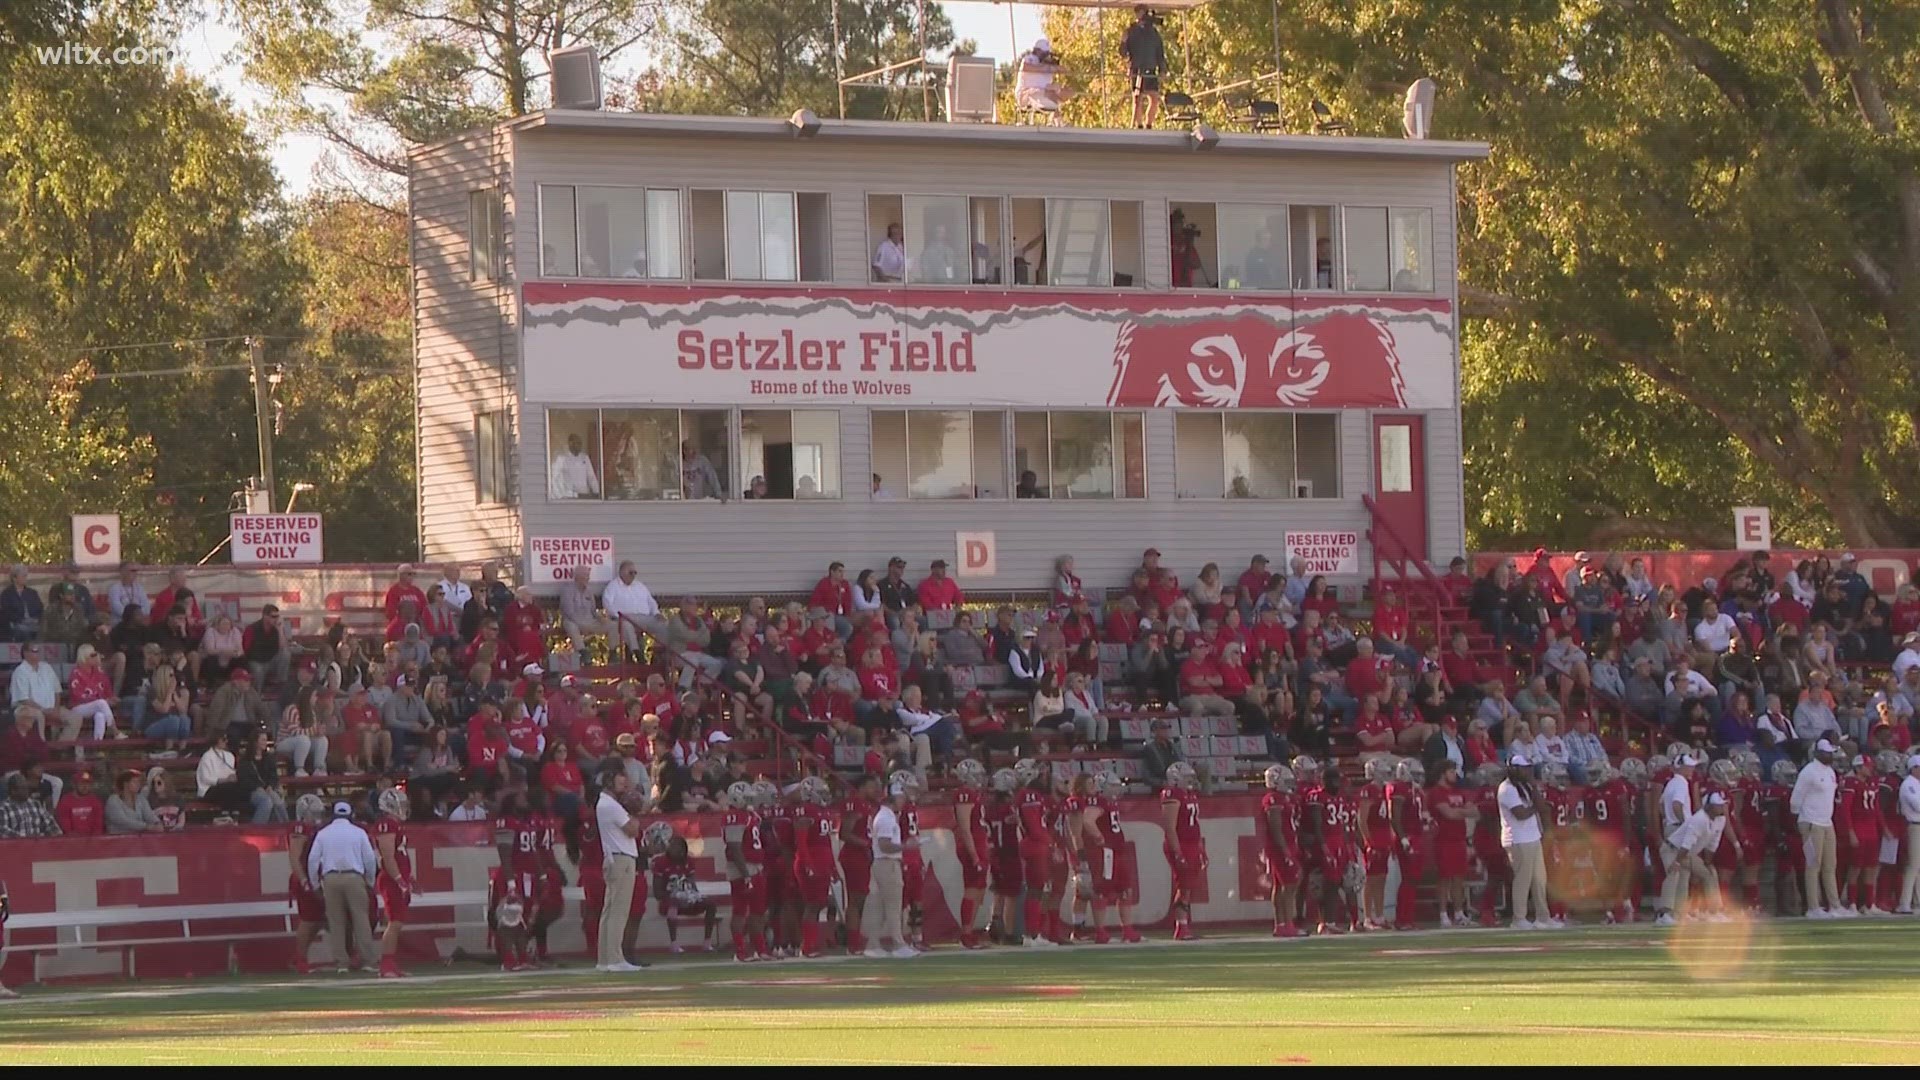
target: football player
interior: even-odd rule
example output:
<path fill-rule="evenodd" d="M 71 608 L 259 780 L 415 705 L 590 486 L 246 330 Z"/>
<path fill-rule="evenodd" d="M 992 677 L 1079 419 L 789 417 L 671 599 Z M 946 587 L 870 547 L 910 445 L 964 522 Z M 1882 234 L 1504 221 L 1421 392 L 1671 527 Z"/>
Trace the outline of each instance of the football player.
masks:
<path fill-rule="evenodd" d="M 1891 914 L 1875 908 L 1880 846 L 1885 821 L 1879 809 L 1880 786 L 1872 760 L 1861 754 L 1852 759 L 1853 771 L 1840 777 L 1834 820 L 1842 897 L 1849 902 L 1841 910 L 1849 916 Z"/>
<path fill-rule="evenodd" d="M 1783 917 L 1798 917 L 1805 911 L 1800 885 L 1805 869 L 1805 850 L 1797 826 L 1797 820 L 1791 808 L 1791 794 L 1798 777 L 1798 770 L 1792 761 L 1783 759 L 1774 763 L 1761 796 L 1765 809 L 1767 843 L 1773 853 L 1776 912 Z"/>
<path fill-rule="evenodd" d="M 1638 824 L 1645 862 L 1649 870 L 1647 889 L 1655 893 L 1661 892 L 1664 886 L 1665 870 L 1664 860 L 1660 854 L 1660 845 L 1665 836 L 1664 815 L 1660 806 L 1662 794 L 1675 773 L 1672 756 L 1656 753 L 1647 757 L 1645 781 L 1641 792 Z"/>
<path fill-rule="evenodd" d="M 1081 814 L 1086 825 L 1088 860 L 1094 879 L 1093 913 L 1096 945 L 1112 941 L 1106 918 L 1108 910 L 1116 908 L 1123 942 L 1138 943 L 1142 938 L 1132 923 L 1135 894 L 1135 859 L 1132 843 L 1124 834 L 1118 808 L 1125 789 L 1125 780 L 1110 772 L 1099 777 L 1098 793 Z"/>
<path fill-rule="evenodd" d="M 1878 892 L 1875 901 L 1875 911 L 1891 913 L 1901 905 L 1902 868 L 1906 862 L 1908 828 L 1900 808 L 1899 787 L 1907 771 L 1905 764 L 1906 755 L 1890 748 L 1875 753 L 1875 762 L 1881 785 L 1878 800 L 1883 819 Z"/>
<path fill-rule="evenodd" d="M 1579 870 L 1580 864 L 1585 861 L 1581 843 L 1583 830 L 1584 803 L 1576 793 L 1570 790 L 1570 772 L 1565 764 L 1549 760 L 1539 765 L 1539 794 L 1543 807 L 1543 855 L 1551 882 L 1564 883 Z M 1567 913 L 1566 903 L 1560 897 L 1572 890 L 1557 884 L 1549 901 L 1549 917 L 1564 921 Z"/>
<path fill-rule="evenodd" d="M 1478 812 L 1472 837 L 1474 855 L 1482 869 L 1484 882 L 1478 904 L 1481 926 L 1490 928 L 1498 925 L 1498 905 L 1512 879 L 1511 867 L 1500 839 L 1500 817 L 1497 799 L 1497 789 L 1505 774 L 1504 766 L 1488 760 L 1476 769 L 1476 807 Z"/>
<path fill-rule="evenodd" d="M 1208 865 L 1207 854 L 1200 827 L 1197 773 L 1189 763 L 1176 761 L 1167 768 L 1165 788 L 1161 792 L 1162 817 L 1165 836 L 1164 853 L 1171 871 L 1171 906 L 1175 941 L 1193 940 L 1195 936 L 1192 926 L 1192 905 L 1205 880 Z"/>
<path fill-rule="evenodd" d="M 1274 919 L 1273 936 L 1287 938 L 1298 937 L 1298 888 L 1302 879 L 1300 848 L 1301 810 L 1295 791 L 1296 779 L 1292 770 L 1283 765 L 1276 764 L 1267 768 L 1264 779 L 1267 790 L 1261 801 L 1262 820 L 1265 826 L 1263 852 L 1265 870 L 1271 884 Z"/>
<path fill-rule="evenodd" d="M 492 912 L 505 895 L 505 884 L 509 877 L 517 879 L 519 895 L 524 906 L 529 938 L 537 942 L 543 940 L 546 929 L 558 916 L 560 904 L 557 869 L 552 857 L 550 827 L 543 805 L 535 809 L 532 803 L 540 789 L 531 789 L 524 795 L 504 795 L 494 822 L 495 843 L 499 853 L 499 866 L 491 877 L 488 902 L 490 929 L 493 922 Z"/>
<path fill-rule="evenodd" d="M 1291 766 L 1295 776 L 1297 801 L 1304 830 L 1300 835 L 1300 851 L 1303 880 L 1299 904 L 1303 927 L 1321 923 L 1320 892 L 1316 881 L 1323 872 L 1321 852 L 1316 841 L 1315 827 L 1321 813 L 1320 805 L 1324 797 L 1320 763 L 1308 754 L 1295 755 Z"/>
<path fill-rule="evenodd" d="M 1629 781 L 1613 771 L 1611 765 L 1603 759 L 1588 764 L 1584 810 L 1590 831 L 1588 847 L 1596 873 L 1597 894 L 1605 905 L 1604 920 L 1608 923 L 1632 923 L 1636 917 L 1632 886 L 1640 880 L 1636 845 L 1630 833 L 1635 790 Z M 1638 760 L 1629 758 L 1633 765 L 1644 768 Z"/>
<path fill-rule="evenodd" d="M 1364 784 L 1358 796 L 1362 826 L 1362 858 L 1365 870 L 1365 883 L 1362 895 L 1362 927 L 1368 931 L 1385 929 L 1385 886 L 1390 862 L 1394 857 L 1396 845 L 1392 803 L 1387 789 L 1394 773 L 1395 761 L 1390 755 L 1381 754 L 1367 759 L 1363 764 Z"/>
<path fill-rule="evenodd" d="M 1320 934 L 1338 934 L 1347 929 L 1359 932 L 1361 924 L 1358 890 L 1349 871 L 1358 860 L 1357 823 L 1358 812 L 1355 800 L 1343 790 L 1343 778 L 1338 768 L 1328 768 L 1322 774 L 1321 789 L 1311 819 L 1320 881 L 1321 905 Z"/>
<path fill-rule="evenodd" d="M 754 808 L 756 798 L 752 783 L 738 780 L 725 790 L 722 824 L 726 869 L 731 894 L 730 927 L 736 963 L 769 959 L 763 928 L 766 901 L 765 852 L 761 818 Z"/>
<path fill-rule="evenodd" d="M 1438 881 L 1441 928 L 1470 925 L 1465 881 L 1471 864 L 1469 838 L 1480 812 L 1472 792 L 1460 785 L 1460 767 L 1449 759 L 1439 764 L 1439 778 L 1429 794 L 1436 819 L 1434 843 L 1434 859 Z"/>
<path fill-rule="evenodd" d="M 977 921 L 979 907 L 985 897 L 988 880 L 989 851 L 985 807 L 985 791 L 988 781 L 987 769 L 977 760 L 965 757 L 956 764 L 954 771 L 959 787 L 955 793 L 955 839 L 962 872 L 963 894 L 959 911 L 960 940 L 964 948 L 973 949 L 982 947 Z"/>
<path fill-rule="evenodd" d="M 1400 930 L 1416 929 L 1417 890 L 1425 875 L 1428 838 L 1432 830 L 1433 818 L 1428 806 L 1424 767 L 1418 759 L 1409 757 L 1400 761 L 1396 767 L 1394 780 L 1387 788 L 1388 803 L 1392 806 L 1397 858 L 1400 870 L 1400 882 L 1397 890 L 1394 928 Z"/>
<path fill-rule="evenodd" d="M 763 778 L 753 784 L 755 806 L 763 821 L 763 839 L 766 850 L 767 898 L 766 922 L 771 942 L 772 954 L 776 959 L 798 955 L 798 915 L 792 877 L 792 857 L 794 838 L 790 804 L 781 798 L 780 786 Z"/>
<path fill-rule="evenodd" d="M 1013 797 L 1019 823 L 1019 850 L 1025 889 L 1022 910 L 1025 931 L 1024 944 L 1028 947 L 1051 947 L 1057 944 L 1059 935 L 1057 901 L 1053 888 L 1053 844 L 1049 825 L 1053 807 L 1046 789 L 1046 771 L 1039 761 L 1024 757 L 1015 763 L 1014 773 L 1019 786 Z"/>
<path fill-rule="evenodd" d="M 1709 795 L 1719 794 L 1726 800 L 1727 810 L 1721 842 L 1711 855 L 1719 894 L 1716 900 L 1716 910 L 1727 911 L 1733 908 L 1733 889 L 1740 871 L 1749 858 L 1739 820 L 1739 793 L 1740 767 L 1732 757 L 1711 761 L 1707 766 L 1705 779 L 1699 785 L 1702 806 Z"/>
<path fill-rule="evenodd" d="M 325 820 L 325 809 L 320 800 L 303 796 L 296 804 L 297 818 L 289 826 L 288 851 L 290 862 L 289 895 L 295 907 L 296 921 L 293 970 L 302 975 L 309 974 L 314 970 L 308 959 L 313 938 L 326 924 L 325 901 L 316 883 L 309 878 L 307 871 L 307 852 L 312 837 Z"/>
<path fill-rule="evenodd" d="M 1017 944 L 1018 940 L 1013 931 L 1016 908 L 1024 888 L 1023 873 L 1024 869 L 1020 846 L 1020 816 L 1013 799 L 1020 786 L 1016 773 L 1010 767 L 994 771 L 991 778 L 992 798 L 985 808 L 985 823 L 990 837 L 991 874 L 994 903 L 988 927 L 988 938 L 995 943 Z"/>
<path fill-rule="evenodd" d="M 718 920 L 717 907 L 700 889 L 687 842 L 662 821 L 648 829 L 667 829 L 664 849 L 652 857 L 650 867 L 653 889 L 658 898 L 658 909 L 667 922 L 671 953 L 681 953 L 677 937 L 680 920 L 699 916 L 703 925 L 703 951 L 714 951 Z M 661 848 L 660 834 L 656 834 L 649 851 Z M 736 954 L 736 959 L 744 961 L 758 959 L 757 955 L 742 957 Z"/>
<path fill-rule="evenodd" d="M 1763 768 L 1759 754 L 1742 746 L 1732 753 L 1740 774 L 1736 782 L 1729 832 L 1737 830 L 1744 861 L 1738 870 L 1736 884 L 1739 889 L 1742 901 L 1750 912 L 1757 915 L 1762 911 L 1759 879 L 1766 852 Z"/>
<path fill-rule="evenodd" d="M 1089 774 L 1078 774 L 1071 777 L 1051 822 L 1056 860 L 1056 881 L 1064 897 L 1062 907 L 1070 927 L 1068 940 L 1078 941 L 1092 940 L 1092 929 L 1090 923 L 1094 886 L 1083 829 L 1084 815 L 1096 797 L 1096 778 Z"/>
<path fill-rule="evenodd" d="M 921 952 L 929 951 L 924 932 L 924 897 L 925 863 L 920 847 L 920 827 L 917 802 L 921 789 L 920 777 L 909 768 L 894 771 L 889 780 L 890 790 L 898 790 L 897 812 L 902 834 L 902 908 L 908 945 Z"/>
<path fill-rule="evenodd" d="M 802 956 L 816 958 L 822 955 L 820 915 L 828 904 L 834 882 L 838 879 L 838 865 L 834 857 L 833 840 L 837 827 L 835 815 L 828 810 L 831 793 L 825 781 L 815 775 L 802 779 L 795 788 L 800 800 L 792 815 L 795 838 L 795 878 L 800 901 L 800 931 Z"/>
<path fill-rule="evenodd" d="M 838 857 L 846 893 L 845 923 L 844 928 L 847 950 L 850 955 L 861 955 L 866 947 L 862 929 L 865 903 L 871 887 L 872 853 L 871 824 L 880 799 L 880 781 L 877 776 L 869 775 L 862 778 L 840 808 L 839 833 L 841 844 Z"/>
<path fill-rule="evenodd" d="M 380 978 L 404 978 L 397 959 L 402 930 L 407 918 L 411 900 L 419 891 L 412 872 L 412 861 L 403 826 L 410 813 L 410 802 L 405 792 L 398 788 L 389 788 L 380 792 L 378 799 L 379 815 L 374 826 L 375 844 L 380 866 L 377 878 L 377 888 L 387 919 L 381 942 Z"/>

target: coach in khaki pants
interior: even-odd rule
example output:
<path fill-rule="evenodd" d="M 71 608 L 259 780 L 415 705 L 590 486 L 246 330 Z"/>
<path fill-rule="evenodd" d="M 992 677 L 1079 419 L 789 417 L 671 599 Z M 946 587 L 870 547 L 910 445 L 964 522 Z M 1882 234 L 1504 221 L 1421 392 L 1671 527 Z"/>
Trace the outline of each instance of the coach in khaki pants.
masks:
<path fill-rule="evenodd" d="M 878 912 L 879 923 L 873 946 L 864 953 L 870 957 L 910 958 L 919 955 L 905 940 L 902 925 L 903 879 L 903 838 L 897 810 L 904 793 L 903 785 L 896 779 L 887 789 L 886 795 L 872 821 L 870 830 L 873 853 L 871 888 Z"/>
<path fill-rule="evenodd" d="M 597 970 L 604 972 L 633 972 L 641 969 L 626 960 L 622 950 L 637 875 L 639 819 L 628 813 L 622 801 L 631 791 L 631 782 L 622 767 L 608 768 L 601 776 L 601 793 L 595 809 L 596 820 L 604 849 L 606 891 L 600 919 Z"/>
<path fill-rule="evenodd" d="M 319 882 L 327 913 L 329 936 L 338 971 L 345 972 L 349 964 L 349 945 L 360 966 L 372 965 L 377 955 L 369 919 L 369 892 L 380 862 L 365 831 L 351 820 L 352 806 L 342 800 L 333 805 L 333 821 L 317 833 L 308 847 L 308 880 Z"/>
<path fill-rule="evenodd" d="M 1507 776 L 1496 791 L 1501 821 L 1501 842 L 1506 851 L 1513 873 L 1512 917 L 1514 929 L 1549 929 L 1558 926 L 1548 911 L 1546 890 L 1547 884 L 1542 844 L 1542 831 L 1531 783 L 1531 761 L 1525 754 L 1515 754 L 1508 763 Z M 1528 918 L 1530 898 L 1533 919 Z"/>
<path fill-rule="evenodd" d="M 1843 905 L 1836 879 L 1836 842 L 1832 818 L 1838 781 L 1831 762 L 1838 748 L 1828 739 L 1821 737 L 1814 746 L 1813 759 L 1800 770 L 1790 797 L 1790 810 L 1796 817 L 1804 848 L 1807 917 L 1814 920 L 1840 917 Z M 1829 903 L 1822 905 L 1822 885 Z"/>

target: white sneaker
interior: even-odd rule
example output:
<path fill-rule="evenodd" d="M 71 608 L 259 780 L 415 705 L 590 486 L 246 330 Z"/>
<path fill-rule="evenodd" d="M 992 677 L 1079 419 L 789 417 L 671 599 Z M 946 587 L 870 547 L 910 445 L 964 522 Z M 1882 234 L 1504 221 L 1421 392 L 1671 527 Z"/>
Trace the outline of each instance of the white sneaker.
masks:
<path fill-rule="evenodd" d="M 1448 929 L 1452 928 L 1453 924 L 1452 920 L 1446 912 L 1442 910 L 1439 920 L 1439 926 L 1443 929 Z"/>
<path fill-rule="evenodd" d="M 9 999 L 17 999 L 20 994 L 0 984 L 0 1000 Z"/>
<path fill-rule="evenodd" d="M 1536 925 L 1548 929 L 1564 929 L 1566 925 L 1565 921 L 1556 917 L 1549 917 L 1548 919 Z"/>
<path fill-rule="evenodd" d="M 1874 906 L 1866 909 L 1861 914 L 1876 918 L 1884 918 L 1891 917 L 1894 913 L 1878 906 Z"/>
<path fill-rule="evenodd" d="M 1674 917 L 1671 912 L 1664 912 L 1654 921 L 1653 925 L 1657 927 L 1671 927 L 1677 925 L 1677 921 Z"/>
<path fill-rule="evenodd" d="M 894 958 L 899 959 L 907 959 L 914 958 L 920 955 L 918 951 L 909 946 L 903 945 L 891 951 L 890 955 Z"/>
<path fill-rule="evenodd" d="M 1810 920 L 1830 920 L 1835 917 L 1833 913 L 1824 908 L 1814 907 L 1807 910 L 1804 917 Z"/>
<path fill-rule="evenodd" d="M 1731 916 L 1724 912 L 1714 912 L 1707 915 L 1707 921 L 1717 924 L 1726 924 L 1732 921 Z"/>
<path fill-rule="evenodd" d="M 307 778 L 310 774 L 309 770 L 303 767 L 296 770 L 295 776 L 301 778 Z"/>
<path fill-rule="evenodd" d="M 1515 919 L 1511 924 L 1511 929 L 1525 931 L 1530 931 L 1537 928 L 1537 924 L 1523 919 Z"/>
<path fill-rule="evenodd" d="M 1837 909 L 1837 917 L 1844 919 L 1851 919 L 1860 917 L 1860 910 L 1850 905 Z"/>
<path fill-rule="evenodd" d="M 323 777 L 328 775 L 328 769 L 323 765 L 315 767 L 312 773 L 313 776 Z"/>
<path fill-rule="evenodd" d="M 600 966 L 597 970 L 608 973 L 629 973 L 644 970 L 636 965 L 623 961 L 615 964 Z"/>
<path fill-rule="evenodd" d="M 889 956 L 888 951 L 882 949 L 877 944 L 868 947 L 862 954 L 864 957 L 872 959 L 883 959 Z"/>
<path fill-rule="evenodd" d="M 684 951 L 682 946 L 676 942 L 671 944 L 670 943 L 669 952 L 673 955 L 681 955 Z"/>
<path fill-rule="evenodd" d="M 1910 907 L 1904 906 L 1895 908 L 1892 914 L 1899 915 L 1910 915 L 1914 914 L 1914 910 Z"/>

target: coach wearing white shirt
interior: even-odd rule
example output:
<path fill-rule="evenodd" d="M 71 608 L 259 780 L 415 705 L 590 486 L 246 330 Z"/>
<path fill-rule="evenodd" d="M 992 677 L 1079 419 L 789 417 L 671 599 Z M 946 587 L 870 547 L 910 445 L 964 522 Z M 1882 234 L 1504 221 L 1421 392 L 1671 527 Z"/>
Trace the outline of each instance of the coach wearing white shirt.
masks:
<path fill-rule="evenodd" d="M 1501 824 L 1501 842 L 1513 871 L 1512 917 L 1514 929 L 1541 929 L 1558 927 L 1547 909 L 1546 874 L 1541 842 L 1542 833 L 1531 780 L 1531 762 L 1525 754 L 1516 754 L 1509 760 L 1507 776 L 1498 787 L 1497 795 Z M 1529 897 L 1534 920 L 1527 919 Z"/>
<path fill-rule="evenodd" d="M 62 685 L 57 669 L 43 659 L 43 646 L 37 642 L 27 642 L 22 647 L 22 661 L 13 669 L 9 685 L 10 704 L 15 710 L 23 703 L 32 703 L 42 712 L 41 738 L 61 738 L 72 719 L 72 714 L 59 704 Z M 52 735 L 43 729 L 49 721 L 54 725 Z"/>
<path fill-rule="evenodd" d="M 597 970 L 604 972 L 631 972 L 641 969 L 627 961 L 622 951 L 637 874 L 639 819 L 628 813 L 621 800 L 631 791 L 631 782 L 623 770 L 609 769 L 601 775 L 602 790 L 595 808 L 596 821 L 603 846 L 606 892 L 600 917 Z"/>
<path fill-rule="evenodd" d="M 339 972 L 348 971 L 349 945 L 362 966 L 369 965 L 378 956 L 368 916 L 368 898 L 380 861 L 365 831 L 351 820 L 352 806 L 342 800 L 332 805 L 333 820 L 313 837 L 308 849 L 308 879 L 320 886 L 327 913 L 329 938 Z"/>
<path fill-rule="evenodd" d="M 911 958 L 919 954 L 905 942 L 902 926 L 903 879 L 903 851 L 902 832 L 896 808 L 904 793 L 904 786 L 896 779 L 889 786 L 870 826 L 872 853 L 871 888 L 877 904 L 879 920 L 874 949 L 867 951 L 869 956 L 890 955 L 896 958 Z"/>
<path fill-rule="evenodd" d="M 1709 906 L 1714 905 L 1719 894 L 1717 878 L 1709 856 L 1717 850 L 1725 829 L 1727 806 L 1725 796 L 1716 792 L 1709 795 L 1700 810 L 1692 812 L 1662 843 L 1661 854 L 1666 873 L 1663 903 L 1668 903 L 1668 887 L 1674 900 L 1655 922 L 1660 926 L 1676 925 L 1687 899 L 1690 881 L 1697 878 L 1702 884 L 1704 897 Z M 1709 917 L 1713 921 L 1726 921 L 1726 915 L 1716 912 Z"/>
<path fill-rule="evenodd" d="M 639 580 L 633 562 L 629 559 L 619 564 L 617 579 L 604 586 L 600 604 L 610 620 L 620 627 L 622 643 L 630 650 L 639 649 L 639 635 L 633 623 L 637 623 L 650 633 L 659 634 L 665 629 L 659 605 L 646 585 Z"/>
<path fill-rule="evenodd" d="M 1691 780 L 1700 761 L 1694 754 L 1684 754 L 1674 762 L 1675 772 L 1663 789 L 1661 797 L 1661 824 L 1663 840 L 1695 810 L 1692 803 Z"/>
<path fill-rule="evenodd" d="M 462 611 L 472 598 L 472 588 L 461 579 L 459 564 L 449 563 L 443 567 L 443 576 L 439 583 L 443 598 L 457 611 Z"/>
<path fill-rule="evenodd" d="M 1735 622 L 1732 617 L 1720 611 L 1716 602 L 1712 600 L 1705 600 L 1702 607 L 1702 618 L 1695 626 L 1693 634 L 1695 642 L 1702 649 L 1717 655 L 1728 651 L 1734 634 L 1738 632 Z"/>
<path fill-rule="evenodd" d="M 1895 913 L 1912 914 L 1920 904 L 1920 753 L 1907 758 L 1908 775 L 1901 783 L 1898 794 L 1900 813 L 1906 824 L 1907 860 L 1904 870 L 1902 887 Z"/>
<path fill-rule="evenodd" d="M 1807 917 L 1814 920 L 1846 916 L 1836 878 L 1836 843 L 1833 822 L 1837 777 L 1830 765 L 1838 747 L 1823 737 L 1814 745 L 1813 758 L 1800 770 L 1790 798 L 1790 809 L 1796 818 L 1804 849 Z M 1822 885 L 1829 904 L 1822 904 Z"/>

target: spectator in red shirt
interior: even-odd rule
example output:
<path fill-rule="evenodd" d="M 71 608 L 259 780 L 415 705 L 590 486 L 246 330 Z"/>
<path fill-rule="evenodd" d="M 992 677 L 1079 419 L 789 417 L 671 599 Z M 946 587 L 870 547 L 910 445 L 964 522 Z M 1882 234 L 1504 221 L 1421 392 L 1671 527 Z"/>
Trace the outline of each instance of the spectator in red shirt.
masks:
<path fill-rule="evenodd" d="M 500 765 L 508 759 L 509 745 L 498 709 L 489 702 L 477 712 L 470 724 L 467 758 L 470 772 L 477 777 L 489 777 L 497 774 Z"/>
<path fill-rule="evenodd" d="M 396 614 L 386 624 L 384 640 L 388 642 L 399 642 L 405 638 L 408 626 L 424 626 L 420 612 L 414 605 L 411 598 L 401 598 Z"/>
<path fill-rule="evenodd" d="M 397 581 L 386 591 L 383 602 L 383 609 L 387 618 L 391 620 L 399 614 L 400 601 L 407 598 L 413 599 L 416 613 L 425 611 L 428 603 L 426 595 L 414 582 L 414 568 L 409 564 L 402 564 L 398 569 Z"/>
<path fill-rule="evenodd" d="M 856 707 L 856 713 L 864 727 L 874 730 L 893 726 L 893 715 L 899 704 L 900 683 L 897 668 L 884 660 L 879 646 L 869 646 L 862 655 L 862 663 L 858 670 L 861 687 L 861 698 Z"/>
<path fill-rule="evenodd" d="M 48 756 L 48 746 L 41 733 L 44 712 L 36 705 L 24 701 L 15 706 L 13 713 L 13 723 L 0 738 L 0 774 L 23 769 L 27 762 L 42 760 Z"/>
<path fill-rule="evenodd" d="M 1097 643 L 1100 639 L 1099 626 L 1090 611 L 1088 599 L 1083 595 L 1074 597 L 1069 603 L 1067 613 L 1061 620 L 1059 626 L 1063 642 L 1069 649 L 1077 649 L 1082 642 L 1091 641 Z"/>
<path fill-rule="evenodd" d="M 56 809 L 56 819 L 65 837 L 88 837 L 104 835 L 104 801 L 94 792 L 92 772 L 81 768 L 73 778 L 73 783 L 64 790 Z"/>
<path fill-rule="evenodd" d="M 1468 604 L 1476 581 L 1468 571 L 1468 563 L 1465 558 L 1456 556 L 1450 561 L 1448 570 L 1441 580 L 1441 585 L 1448 597 L 1456 607 L 1464 607 Z"/>
<path fill-rule="evenodd" d="M 1137 640 L 1141 615 L 1138 602 L 1132 595 L 1125 595 L 1107 604 L 1102 640 L 1109 642 L 1130 646 Z"/>
<path fill-rule="evenodd" d="M 964 602 L 964 595 L 957 582 L 947 576 L 948 562 L 943 559 L 934 559 L 930 565 L 930 576 L 918 584 L 917 596 L 921 605 L 926 611 L 949 610 L 960 607 Z"/>
<path fill-rule="evenodd" d="M 523 586 L 514 591 L 514 600 L 508 604 L 501 617 L 501 634 L 516 666 L 544 660 L 545 652 L 543 636 L 545 617 L 530 588 Z"/>
<path fill-rule="evenodd" d="M 1345 670 L 1345 684 L 1349 692 L 1356 697 L 1383 693 L 1390 679 L 1390 663 L 1375 653 L 1371 639 L 1359 638 L 1356 643 L 1356 655 L 1347 664 Z"/>
<path fill-rule="evenodd" d="M 570 819 L 577 813 L 584 789 L 584 779 L 580 768 L 571 759 L 567 743 L 557 741 L 548 747 L 545 762 L 540 773 L 540 785 L 548 792 L 554 812 L 564 820 Z"/>
<path fill-rule="evenodd" d="M 1360 693 L 1356 691 L 1360 701 L 1359 711 L 1354 720 L 1355 735 L 1363 759 L 1391 752 L 1394 746 L 1394 733 L 1390 717 L 1381 711 L 1379 694 L 1372 692 Z"/>
<path fill-rule="evenodd" d="M 572 721 L 568 729 L 568 743 L 573 761 L 586 773 L 597 773 L 599 767 L 610 751 L 612 737 L 607 724 L 599 715 L 589 711 L 577 715 Z"/>
<path fill-rule="evenodd" d="M 1394 658 L 1410 667 L 1417 666 L 1419 655 L 1409 644 L 1410 618 L 1403 594 L 1397 589 L 1388 589 L 1383 592 L 1373 618 L 1372 637 L 1376 650 Z"/>
<path fill-rule="evenodd" d="M 846 578 L 845 564 L 835 560 L 829 565 L 827 575 L 818 581 L 809 597 L 809 607 L 817 611 L 824 611 L 831 615 L 837 632 L 843 639 L 852 633 L 853 593 L 851 584 Z"/>
<path fill-rule="evenodd" d="M 188 630 L 191 640 L 197 640 L 206 629 L 206 621 L 196 595 L 187 583 L 185 570 L 176 569 L 169 572 L 169 585 L 154 597 L 152 621 L 156 623 L 164 622 L 176 604 L 181 606 L 186 614 Z"/>
<path fill-rule="evenodd" d="M 1556 612 L 1560 605 L 1565 605 L 1569 600 L 1565 584 L 1553 570 L 1548 552 L 1543 548 L 1536 548 L 1533 553 L 1533 563 L 1526 572 L 1526 576 L 1534 581 L 1540 596 Z"/>
<path fill-rule="evenodd" d="M 1339 611 L 1339 601 L 1333 590 L 1329 588 L 1324 575 L 1315 575 L 1309 580 L 1305 596 L 1300 605 L 1300 610 L 1303 614 L 1309 612 L 1318 612 L 1323 620 L 1329 615 Z"/>
<path fill-rule="evenodd" d="M 1224 681 L 1219 663 L 1211 658 L 1209 645 L 1204 639 L 1193 641 L 1190 657 L 1180 666 L 1179 681 L 1182 698 L 1181 705 L 1189 714 L 1230 716 L 1235 714 L 1234 706 L 1223 694 Z"/>
<path fill-rule="evenodd" d="M 1252 607 L 1257 598 L 1266 592 L 1271 585 L 1274 575 L 1268 570 L 1269 562 L 1266 556 L 1257 554 L 1251 559 L 1248 568 L 1237 578 L 1238 603 L 1244 618 L 1251 618 L 1253 614 Z"/>

